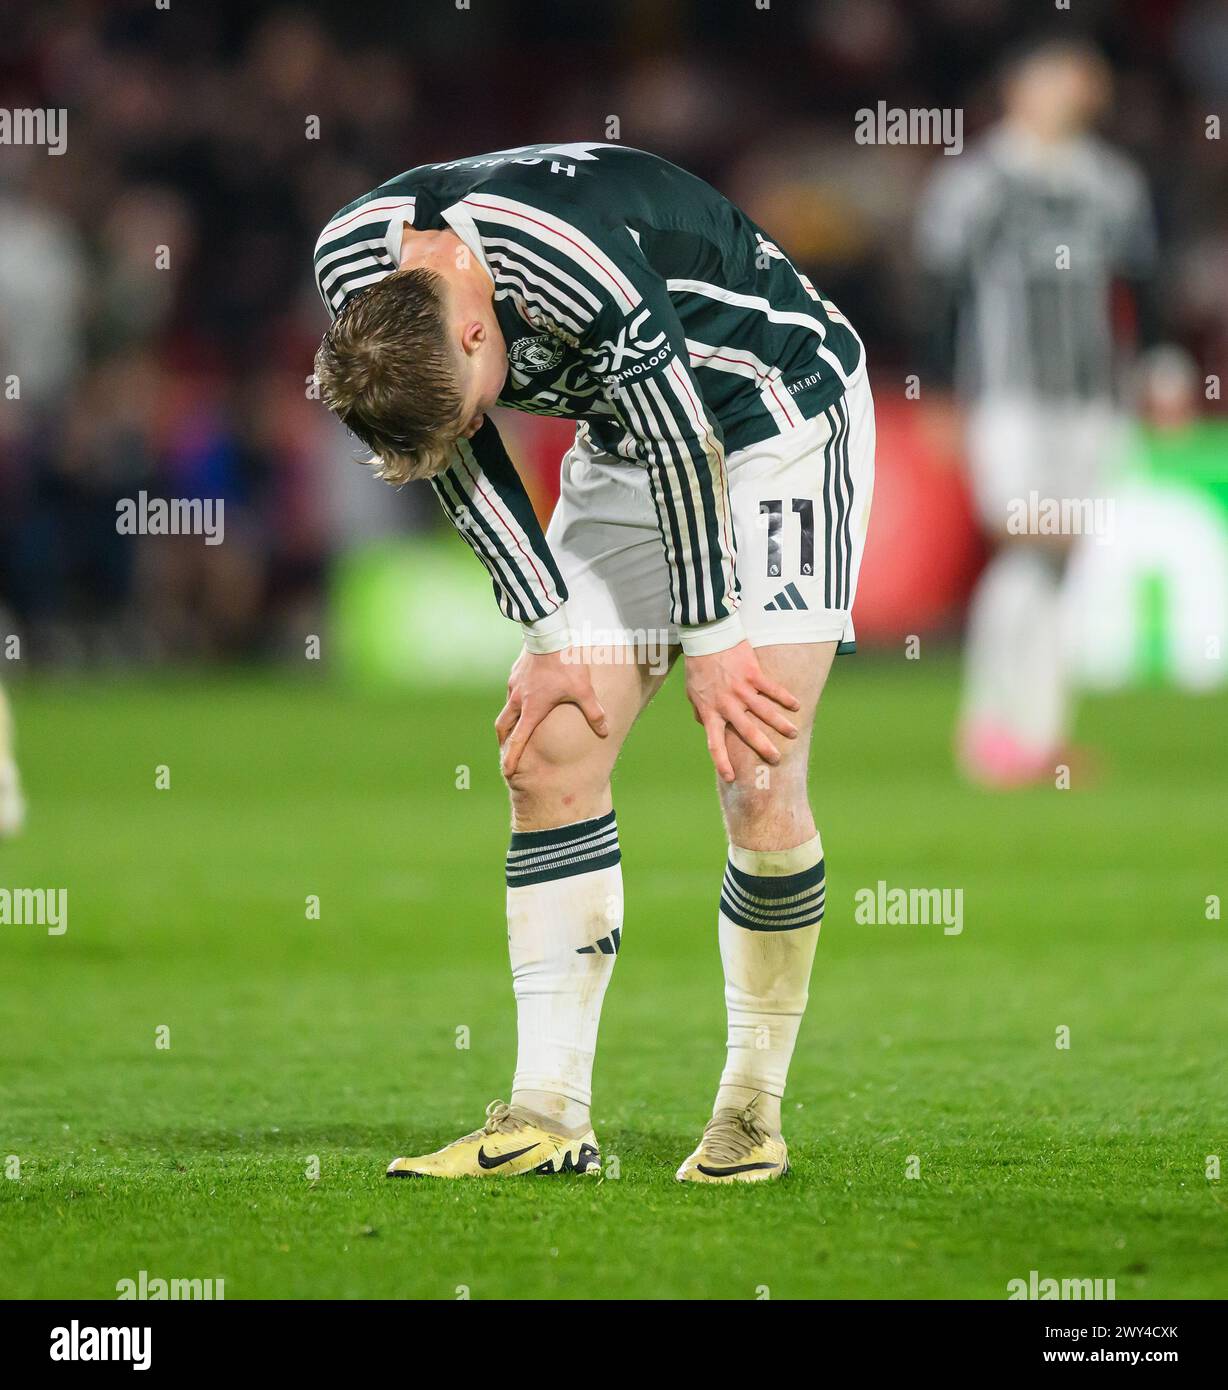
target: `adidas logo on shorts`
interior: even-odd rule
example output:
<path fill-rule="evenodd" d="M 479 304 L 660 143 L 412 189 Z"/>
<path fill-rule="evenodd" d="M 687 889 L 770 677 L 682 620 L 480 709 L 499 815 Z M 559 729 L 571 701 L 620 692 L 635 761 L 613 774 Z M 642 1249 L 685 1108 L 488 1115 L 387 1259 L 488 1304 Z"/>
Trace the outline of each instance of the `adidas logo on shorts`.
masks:
<path fill-rule="evenodd" d="M 770 601 L 764 605 L 764 611 L 799 610 L 807 610 L 808 606 L 795 584 L 790 583 Z"/>

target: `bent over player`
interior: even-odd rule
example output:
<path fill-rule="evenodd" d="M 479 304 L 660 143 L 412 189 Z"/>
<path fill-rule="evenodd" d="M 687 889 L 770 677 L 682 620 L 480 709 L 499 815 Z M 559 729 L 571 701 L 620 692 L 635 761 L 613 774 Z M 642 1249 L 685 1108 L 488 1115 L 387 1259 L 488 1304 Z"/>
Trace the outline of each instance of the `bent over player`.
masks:
<path fill-rule="evenodd" d="M 318 285 L 333 319 L 315 361 L 323 400 L 370 449 L 380 475 L 393 483 L 428 477 L 444 509 L 490 573 L 501 609 L 525 635 L 496 727 L 513 824 L 506 866 L 508 934 L 518 1021 L 518 1054 L 510 1105 L 492 1103 L 484 1127 L 427 1156 L 394 1160 L 389 1175 L 490 1176 L 596 1170 L 600 1159 L 588 1109 L 601 1003 L 621 945 L 623 890 L 610 774 L 624 740 L 663 680 L 649 633 L 683 651 L 688 696 L 717 770 L 729 850 L 718 915 L 728 1017 L 727 1057 L 709 1124 L 677 1177 L 694 1182 L 759 1181 L 787 1171 L 780 1103 L 804 1007 L 824 904 L 825 859 L 806 793 L 808 745 L 817 704 L 838 645 L 853 642 L 851 615 L 873 486 L 874 417 L 862 346 L 850 325 L 748 217 L 705 183 L 647 152 L 602 144 L 531 146 L 413 169 L 349 204 L 323 230 L 314 253 Z M 563 460 L 561 498 L 544 536 L 487 413 L 496 405 L 576 420 L 575 443 Z"/>

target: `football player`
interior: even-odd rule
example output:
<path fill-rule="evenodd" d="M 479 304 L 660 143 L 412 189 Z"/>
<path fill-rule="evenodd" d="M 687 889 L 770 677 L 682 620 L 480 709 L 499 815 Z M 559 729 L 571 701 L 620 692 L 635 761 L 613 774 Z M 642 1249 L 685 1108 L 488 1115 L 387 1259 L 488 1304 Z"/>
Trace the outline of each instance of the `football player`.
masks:
<path fill-rule="evenodd" d="M 392 483 L 428 478 L 444 510 L 489 572 L 502 612 L 520 625 L 524 641 L 496 727 L 513 819 L 506 865 L 508 935 L 518 1018 L 518 1051 L 510 1104 L 492 1103 L 484 1126 L 432 1154 L 395 1159 L 389 1175 L 481 1176 L 597 1170 L 600 1157 L 590 1118 L 591 1074 L 602 1000 L 622 943 L 623 889 L 610 779 L 621 745 L 664 679 L 655 639 L 683 655 L 687 693 L 716 768 L 729 846 L 717 917 L 728 1017 L 727 1056 L 707 1128 L 677 1177 L 690 1182 L 765 1181 L 787 1171 L 780 1105 L 803 1011 L 824 906 L 825 856 L 806 793 L 813 716 L 837 648 L 853 644 L 852 610 L 873 488 L 874 415 L 862 344 L 850 324 L 749 217 L 707 184 L 648 152 L 588 143 L 526 147 L 415 168 L 348 204 L 326 226 L 314 251 L 318 287 L 333 318 L 315 362 L 322 398 L 371 451 L 379 474 Z M 497 405 L 575 420 L 575 443 L 562 461 L 561 498 L 544 535 L 488 414 Z"/>

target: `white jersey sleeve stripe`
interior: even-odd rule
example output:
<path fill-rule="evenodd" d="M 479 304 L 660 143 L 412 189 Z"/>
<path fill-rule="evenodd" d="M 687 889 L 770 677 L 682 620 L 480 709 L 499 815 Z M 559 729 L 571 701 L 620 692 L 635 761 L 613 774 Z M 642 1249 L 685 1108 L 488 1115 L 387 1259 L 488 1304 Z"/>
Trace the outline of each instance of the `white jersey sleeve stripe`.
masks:
<path fill-rule="evenodd" d="M 339 264 L 328 274 L 321 277 L 320 282 L 321 288 L 327 295 L 338 279 L 368 267 L 378 265 L 379 257 L 368 253 L 350 261 L 343 261 Z"/>
<path fill-rule="evenodd" d="M 586 302 L 594 313 L 600 312 L 602 302 L 582 284 L 556 264 L 539 255 L 521 243 L 505 238 L 491 236 L 485 239 L 485 246 L 521 263 L 525 273 L 531 273 L 524 262 L 528 262 L 547 273 L 541 277 L 543 285 L 552 289 L 554 293 L 563 298 L 562 291 L 550 285 L 551 280 L 559 282 L 580 299 Z"/>
<path fill-rule="evenodd" d="M 488 256 L 491 263 L 499 270 L 501 279 L 519 295 L 526 305 L 544 313 L 577 335 L 584 331 L 585 324 L 556 301 L 548 300 L 540 291 L 540 284 L 524 279 L 525 272 L 507 260 L 499 253 L 491 251 Z M 508 297 L 511 290 L 501 287 L 495 290 L 495 299 Z"/>
<path fill-rule="evenodd" d="M 472 531 L 477 523 L 471 519 L 464 525 L 460 520 L 465 507 L 472 511 L 469 495 L 460 487 L 457 475 L 449 470 L 431 479 L 432 486 L 446 514 L 468 543 L 490 575 L 496 591 L 500 611 L 507 617 L 516 617 L 519 613 L 533 611 L 528 596 L 518 584 L 516 572 L 493 546 L 480 544 Z"/>
<path fill-rule="evenodd" d="M 801 417 L 783 387 L 778 369 L 768 367 L 763 361 L 747 350 L 724 345 L 711 345 L 687 338 L 687 346 L 692 368 L 700 367 L 742 376 L 755 381 L 765 407 L 781 429 L 794 428 L 801 424 Z"/>
<path fill-rule="evenodd" d="M 316 243 L 317 256 L 320 248 L 340 235 L 373 222 L 387 223 L 395 213 L 412 213 L 415 203 L 415 199 L 397 199 L 388 201 L 375 201 L 364 204 L 345 216 L 336 218 L 325 227 Z"/>
<path fill-rule="evenodd" d="M 586 273 L 613 296 L 621 311 L 628 312 L 640 303 L 640 294 L 609 257 L 586 235 L 570 224 L 541 209 L 493 194 L 485 194 L 480 198 L 470 195 L 463 200 L 465 206 L 472 209 L 480 220 L 515 228 L 535 237 L 545 245 L 568 256 L 580 270 Z"/>
<path fill-rule="evenodd" d="M 697 435 L 701 435 L 706 439 L 719 522 L 722 529 L 722 563 L 726 594 L 732 596 L 737 591 L 734 564 L 734 543 L 729 508 L 728 485 L 725 469 L 724 447 L 714 434 L 708 416 L 693 389 L 693 381 L 684 374 L 676 358 L 667 368 L 667 376 L 672 379 L 676 394 L 683 402 Z"/>
<path fill-rule="evenodd" d="M 750 309 L 763 314 L 772 323 L 802 327 L 816 334 L 821 343 L 816 353 L 829 364 L 846 387 L 854 380 L 860 370 L 860 364 L 852 374 L 846 373 L 836 355 L 823 345 L 827 330 L 820 320 L 802 313 L 774 309 L 768 300 L 763 297 L 745 294 L 702 281 L 670 278 L 666 282 L 669 292 L 681 292 L 701 295 L 729 305 Z M 864 344 L 861 348 L 861 363 L 864 363 Z"/>
<path fill-rule="evenodd" d="M 545 598 L 545 611 L 529 616 L 541 616 L 564 601 L 544 562 L 534 558 L 532 541 L 506 506 L 501 506 L 492 480 L 487 477 L 469 441 L 461 439 L 456 443 L 461 459 L 459 473 L 467 476 L 470 484 L 468 491 L 473 506 L 495 526 L 505 545 L 505 556 L 516 566 L 519 577 L 532 594 Z M 518 562 L 513 552 L 513 547 L 520 557 Z"/>

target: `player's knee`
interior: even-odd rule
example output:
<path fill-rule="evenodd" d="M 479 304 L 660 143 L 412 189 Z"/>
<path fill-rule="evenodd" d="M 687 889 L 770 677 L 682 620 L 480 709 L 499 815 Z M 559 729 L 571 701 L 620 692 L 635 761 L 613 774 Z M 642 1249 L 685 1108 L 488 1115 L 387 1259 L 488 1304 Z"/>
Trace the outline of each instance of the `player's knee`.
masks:
<path fill-rule="evenodd" d="M 600 804 L 608 789 L 609 770 L 598 741 L 577 711 L 569 707 L 556 710 L 535 730 L 523 752 L 515 773 L 505 776 L 512 804 L 513 818 L 517 824 L 562 824 L 601 813 Z"/>
<path fill-rule="evenodd" d="M 515 773 L 506 778 L 511 803 L 513 824 L 520 829 L 546 828 L 588 818 L 603 813 L 608 796 L 608 777 L 586 765 L 560 765 L 526 751 Z"/>
<path fill-rule="evenodd" d="M 734 783 L 722 784 L 721 794 L 726 824 L 733 842 L 748 847 L 757 847 L 759 842 L 769 843 L 780 833 L 806 819 L 810 813 L 805 758 L 786 755 L 777 766 L 768 764 L 752 751 L 742 746 L 738 751 L 730 750 L 735 773 Z"/>

